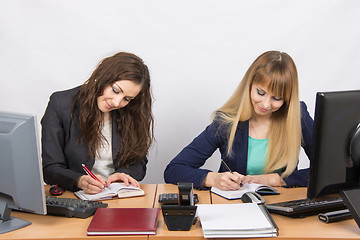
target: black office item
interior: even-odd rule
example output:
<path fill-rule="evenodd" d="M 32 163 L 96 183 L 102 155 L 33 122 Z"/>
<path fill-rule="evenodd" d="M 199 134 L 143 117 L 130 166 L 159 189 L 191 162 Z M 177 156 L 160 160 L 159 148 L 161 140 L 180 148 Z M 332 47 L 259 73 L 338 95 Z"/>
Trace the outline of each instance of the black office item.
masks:
<path fill-rule="evenodd" d="M 350 161 L 353 161 L 354 164 L 359 167 L 360 165 L 360 123 L 359 123 L 356 128 L 354 132 L 351 137 L 350 141 L 349 148 Z"/>
<path fill-rule="evenodd" d="M 91 216 L 96 212 L 97 208 L 106 208 L 109 204 L 98 201 L 91 201 L 83 200 L 79 199 L 65 198 L 50 196 L 46 196 L 46 200 L 47 214 L 52 215 L 79 218 L 87 218 Z"/>
<path fill-rule="evenodd" d="M 195 203 L 193 189 L 193 183 L 178 183 L 178 199 L 177 204 L 169 205 L 162 205 L 161 207 L 165 222 L 169 231 L 190 231 L 191 227 L 197 220 L 196 214 L 197 206 L 195 206 Z M 159 200 L 160 202 L 160 195 Z"/>
<path fill-rule="evenodd" d="M 176 205 L 163 205 L 161 206 L 164 219 L 169 231 L 188 231 L 192 228 L 190 227 L 197 221 L 195 221 L 197 206 L 193 206 L 189 205 L 188 206 Z"/>
<path fill-rule="evenodd" d="M 321 213 L 318 215 L 318 219 L 323 222 L 328 223 L 330 223 L 344 220 L 353 218 L 352 217 L 350 212 L 348 209 L 344 209 L 344 210 L 333 211 L 325 213 Z"/>
<path fill-rule="evenodd" d="M 259 204 L 264 204 L 265 202 L 264 198 L 259 194 L 256 192 L 246 192 L 246 194 L 245 192 L 241 198 L 242 202 L 246 203 L 253 202 Z"/>
<path fill-rule="evenodd" d="M 337 194 L 341 191 L 359 187 L 360 179 L 360 167 L 357 163 L 356 159 L 359 155 L 358 148 L 359 144 L 360 102 L 360 90 L 354 91 L 318 92 L 316 98 L 313 133 L 310 160 L 309 180 L 307 192 L 307 199 L 302 201 L 313 204 L 304 204 L 289 208 L 269 208 L 270 211 L 285 215 L 298 216 L 302 216 L 313 215 L 318 213 L 338 210 L 346 208 L 344 204 L 339 202 L 340 200 L 327 199 L 323 201 L 319 199 L 328 198 L 327 194 Z M 278 205 L 289 205 L 285 202 Z"/>
<path fill-rule="evenodd" d="M 172 205 L 178 205 L 178 193 L 163 193 L 159 195 L 159 199 L 158 200 L 161 204 Z M 195 192 L 194 194 L 194 202 L 195 204 L 199 202 L 198 196 Z"/>
<path fill-rule="evenodd" d="M 328 198 L 330 199 L 318 200 L 302 199 L 282 202 L 270 204 L 265 204 L 269 212 L 287 216 L 295 218 L 300 218 L 308 216 L 314 215 L 331 211 L 346 209 L 343 200 L 340 198 Z"/>
<path fill-rule="evenodd" d="M 316 96 L 314 123 L 310 161 L 309 182 L 307 197 L 313 199 L 323 195 L 334 193 L 338 193 L 342 190 L 352 189 L 359 186 L 359 181 L 360 169 L 354 158 L 359 157 L 359 144 L 360 102 L 360 90 L 355 91 L 319 92 Z"/>
<path fill-rule="evenodd" d="M 194 205 L 194 199 L 193 188 L 193 184 L 191 183 L 178 183 L 178 205 Z"/>
<path fill-rule="evenodd" d="M 53 196 L 58 196 L 62 195 L 65 191 L 64 189 L 57 184 L 56 185 L 52 185 L 49 189 L 49 193 Z"/>
<path fill-rule="evenodd" d="M 354 189 L 350 190 L 347 190 L 340 192 L 340 194 L 343 199 L 345 204 L 349 210 L 352 216 L 355 220 L 358 226 L 360 227 L 360 189 Z"/>

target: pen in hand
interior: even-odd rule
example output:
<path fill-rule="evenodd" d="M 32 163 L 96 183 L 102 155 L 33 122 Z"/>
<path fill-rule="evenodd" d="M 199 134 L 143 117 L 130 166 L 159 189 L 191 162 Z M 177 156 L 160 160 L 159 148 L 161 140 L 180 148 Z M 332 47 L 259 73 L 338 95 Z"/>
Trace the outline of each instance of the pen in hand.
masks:
<path fill-rule="evenodd" d="M 229 167 L 222 158 L 221 161 L 223 165 L 224 165 L 227 170 L 231 173 L 233 173 Z M 240 183 L 240 187 L 243 188 L 242 185 L 242 183 Z"/>
<path fill-rule="evenodd" d="M 81 164 L 85 172 L 94 179 L 101 183 L 101 181 L 87 168 L 85 164 Z"/>

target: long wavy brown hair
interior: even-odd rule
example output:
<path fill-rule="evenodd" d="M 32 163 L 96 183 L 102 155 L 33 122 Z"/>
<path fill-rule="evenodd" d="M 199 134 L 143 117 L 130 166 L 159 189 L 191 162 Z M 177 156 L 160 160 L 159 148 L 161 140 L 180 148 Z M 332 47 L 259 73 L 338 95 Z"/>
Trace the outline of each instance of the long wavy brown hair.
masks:
<path fill-rule="evenodd" d="M 104 59 L 99 64 L 88 80 L 82 85 L 73 103 L 72 116 L 78 106 L 79 110 L 79 125 L 81 134 L 79 141 L 86 144 L 88 147 L 90 156 L 94 159 L 98 149 L 101 145 L 103 139 L 105 139 L 101 132 L 103 124 L 103 114 L 99 109 L 97 105 L 97 98 L 102 95 L 105 88 L 120 80 L 129 80 L 142 86 L 140 93 L 124 107 L 111 112 L 117 124 L 117 129 L 121 137 L 121 144 L 118 148 L 118 152 L 116 159 L 115 167 L 126 166 L 130 165 L 137 161 L 141 161 L 146 156 L 154 138 L 153 128 L 154 122 L 152 111 L 152 99 L 150 85 L 150 79 L 148 67 L 144 63 L 142 59 L 133 54 L 124 52 L 120 52 L 112 56 Z"/>

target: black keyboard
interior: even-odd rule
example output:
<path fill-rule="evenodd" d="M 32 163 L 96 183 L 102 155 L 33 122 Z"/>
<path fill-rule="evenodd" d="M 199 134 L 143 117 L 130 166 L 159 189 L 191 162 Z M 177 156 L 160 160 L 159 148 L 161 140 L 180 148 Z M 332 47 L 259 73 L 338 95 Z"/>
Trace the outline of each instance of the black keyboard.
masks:
<path fill-rule="evenodd" d="M 304 217 L 337 210 L 346 209 L 346 207 L 343 202 L 342 198 L 330 198 L 332 199 L 316 200 L 302 199 L 282 202 L 270 204 L 265 204 L 270 213 L 275 213 L 291 217 Z"/>
<path fill-rule="evenodd" d="M 46 196 L 46 200 L 47 212 L 48 215 L 52 215 L 69 217 L 82 218 L 86 218 L 92 216 L 98 208 L 106 208 L 109 204 L 98 201 L 90 201 L 78 199 L 67 198 L 63 198 L 50 196 Z"/>

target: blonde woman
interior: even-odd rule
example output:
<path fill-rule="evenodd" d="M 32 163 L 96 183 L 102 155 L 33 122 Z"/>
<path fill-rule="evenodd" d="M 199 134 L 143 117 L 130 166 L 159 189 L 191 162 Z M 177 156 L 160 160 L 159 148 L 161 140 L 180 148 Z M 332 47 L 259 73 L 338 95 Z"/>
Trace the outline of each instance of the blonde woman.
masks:
<path fill-rule="evenodd" d="M 215 187 L 225 190 L 234 190 L 240 188 L 241 184 L 252 182 L 275 186 L 306 186 L 308 179 L 308 169 L 297 170 L 300 147 L 304 148 L 305 152 L 309 157 L 312 135 L 313 121 L 308 112 L 305 103 L 299 101 L 298 78 L 297 70 L 293 60 L 287 53 L 276 51 L 268 51 L 259 56 L 251 65 L 237 89 L 226 103 L 219 109 L 215 111 L 213 122 L 169 163 L 164 172 L 165 183 L 192 182 L 195 187 L 202 188 Z M 218 148 L 221 154 L 221 158 L 232 171 L 230 173 L 222 163 L 217 173 L 201 168 L 207 160 Z"/>

